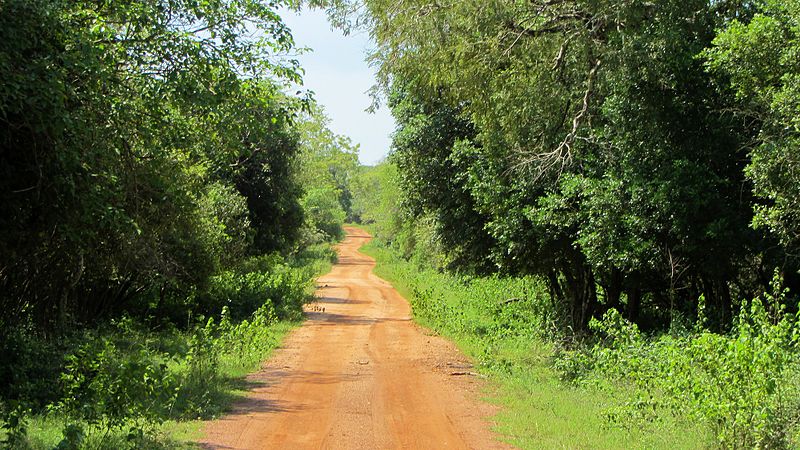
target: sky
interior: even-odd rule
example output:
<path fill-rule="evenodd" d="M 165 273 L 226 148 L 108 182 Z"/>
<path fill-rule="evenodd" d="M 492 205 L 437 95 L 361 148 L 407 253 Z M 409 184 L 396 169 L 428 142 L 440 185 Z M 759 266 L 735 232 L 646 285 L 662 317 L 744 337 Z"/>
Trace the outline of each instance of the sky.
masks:
<path fill-rule="evenodd" d="M 324 108 L 331 121 L 329 128 L 335 133 L 349 137 L 360 146 L 359 158 L 362 164 L 373 165 L 385 157 L 390 147 L 390 135 L 395 126 L 388 108 L 383 104 L 374 114 L 365 111 L 373 102 L 367 92 L 375 83 L 375 70 L 364 61 L 371 44 L 368 34 L 359 31 L 345 37 L 339 30 L 332 30 L 323 11 L 313 10 L 304 10 L 299 13 L 287 10 L 280 13 L 284 21 L 290 27 L 297 47 L 307 47 L 311 50 L 299 56 L 298 60 L 305 71 L 304 88 L 314 92 L 314 97 Z"/>

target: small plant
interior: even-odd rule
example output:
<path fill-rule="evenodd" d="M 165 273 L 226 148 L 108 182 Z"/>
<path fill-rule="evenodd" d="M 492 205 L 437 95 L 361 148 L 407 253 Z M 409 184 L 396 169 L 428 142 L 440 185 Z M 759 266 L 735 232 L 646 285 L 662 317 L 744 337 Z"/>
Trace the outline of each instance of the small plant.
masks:
<path fill-rule="evenodd" d="M 82 448 L 85 440 L 85 431 L 83 427 L 77 424 L 67 424 L 62 431 L 63 438 L 56 447 L 55 450 L 78 450 Z"/>
<path fill-rule="evenodd" d="M 2 426 L 5 436 L 0 442 L 6 448 L 22 448 L 27 440 L 28 422 L 28 418 L 30 414 L 30 409 L 26 408 L 23 404 L 19 403 L 8 407 L 7 411 L 2 420 Z"/>
<path fill-rule="evenodd" d="M 188 350 L 183 360 L 183 370 L 178 376 L 179 383 L 176 389 L 175 403 L 171 415 L 188 419 L 211 417 L 210 411 L 217 411 L 213 406 L 215 399 L 215 395 L 220 388 L 219 355 L 215 349 L 216 335 L 217 329 L 213 318 L 209 318 L 203 326 L 197 326 L 191 336 L 188 343 Z"/>

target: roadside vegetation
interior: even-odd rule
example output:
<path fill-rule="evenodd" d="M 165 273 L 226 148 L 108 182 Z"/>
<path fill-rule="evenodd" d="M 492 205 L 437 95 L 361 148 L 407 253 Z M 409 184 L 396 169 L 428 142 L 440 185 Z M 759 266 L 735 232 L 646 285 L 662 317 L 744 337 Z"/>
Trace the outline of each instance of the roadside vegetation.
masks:
<path fill-rule="evenodd" d="M 520 447 L 649 447 L 786 448 L 800 446 L 800 328 L 798 321 L 800 290 L 800 3 L 796 0 L 726 1 L 563 0 L 434 2 L 427 0 L 311 0 L 306 4 L 326 8 L 333 23 L 347 31 L 366 30 L 377 44 L 370 57 L 380 76 L 374 92 L 385 99 L 398 123 L 388 161 L 371 168 L 358 166 L 356 144 L 330 131 L 325 113 L 307 93 L 290 94 L 302 80 L 291 35 L 276 10 L 304 3 L 290 0 L 136 0 L 126 1 L 8 0 L 0 4 L 0 421 L 2 445 L 19 448 L 103 448 L 180 447 L 194 420 L 218 416 L 243 385 L 243 374 L 255 368 L 300 316 L 314 279 L 333 258 L 329 244 L 342 237 L 342 221 L 366 224 L 377 238 L 368 250 L 380 260 L 379 271 L 407 293 L 419 321 L 458 342 L 499 386 L 496 397 L 506 406 L 497 427 Z"/>
<path fill-rule="evenodd" d="M 395 252 L 374 241 L 361 250 L 378 260 L 376 274 L 391 282 L 411 301 L 416 321 L 455 342 L 475 362 L 478 373 L 488 376 L 492 386 L 486 394 L 490 400 L 503 405 L 504 409 L 494 420 L 502 438 L 521 448 L 664 448 L 704 448 L 707 430 L 680 416 L 669 414 L 654 420 L 639 422 L 627 417 L 611 422 L 610 417 L 623 411 L 634 413 L 636 408 L 629 404 L 631 391 L 604 378 L 599 384 L 566 383 L 557 356 L 566 344 L 553 338 L 558 335 L 549 296 L 543 283 L 535 278 L 467 277 L 442 273 L 431 267 L 424 267 L 404 259 Z"/>
<path fill-rule="evenodd" d="M 14 381 L 3 391 L 9 409 L 4 428 L 5 444 L 12 448 L 48 449 L 57 448 L 170 448 L 189 445 L 184 438 L 196 438 L 200 422 L 220 416 L 248 386 L 244 378 L 246 374 L 256 370 L 284 335 L 302 319 L 302 305 L 313 292 L 313 279 L 330 265 L 331 251 L 324 244 L 290 264 L 278 263 L 274 257 L 248 261 L 250 268 L 220 275 L 210 290 L 223 304 L 219 315 L 188 317 L 183 325 L 166 322 L 156 325 L 130 315 L 110 319 L 92 327 L 84 327 L 61 333 L 58 343 L 45 339 L 31 330 L 18 330 L 4 342 L 4 350 L 13 352 L 15 361 L 4 373 Z"/>
<path fill-rule="evenodd" d="M 562 329 L 544 282 L 534 277 L 478 277 L 448 274 L 406 258 L 375 240 L 361 250 L 378 260 L 376 274 L 392 282 L 411 301 L 417 322 L 453 340 L 476 362 L 478 371 L 489 377 L 495 387 L 486 394 L 505 408 L 496 419 L 496 427 L 510 442 L 523 448 L 560 447 L 601 448 L 707 448 L 794 447 L 798 445 L 798 412 L 800 375 L 796 343 L 800 329 L 794 316 L 764 305 L 778 305 L 781 298 L 769 295 L 766 302 L 752 301 L 740 312 L 734 332 L 723 335 L 698 328 L 678 328 L 653 336 L 645 335 L 612 308 L 602 319 L 591 322 L 592 337 L 580 339 Z"/>
<path fill-rule="evenodd" d="M 424 0 L 340 0 L 325 2 L 333 19 L 346 29 L 364 28 L 377 42 L 371 57 L 379 71 L 379 86 L 398 123 L 388 161 L 365 176 L 373 186 L 365 199 L 354 198 L 377 239 L 371 249 L 386 277 L 406 288 L 419 321 L 459 342 L 500 385 L 498 396 L 507 407 L 497 426 L 522 447 L 641 447 L 791 448 L 799 445 L 800 396 L 798 302 L 800 296 L 798 143 L 800 138 L 797 53 L 800 7 L 797 1 L 508 1 L 436 3 Z"/>
<path fill-rule="evenodd" d="M 102 449 L 190 447 L 201 421 L 220 416 L 248 386 L 244 375 L 257 369 L 286 332 L 302 320 L 302 305 L 312 297 L 315 278 L 328 270 L 335 256 L 330 244 L 342 236 L 341 224 L 349 212 L 349 179 L 357 169 L 356 146 L 327 129 L 328 119 L 308 93 L 286 94 L 301 78 L 292 37 L 276 10 L 296 5 L 289 1 L 230 0 L 221 2 L 12 0 L 0 3 L 0 123 L 0 338 L 0 447 L 18 449 Z"/>

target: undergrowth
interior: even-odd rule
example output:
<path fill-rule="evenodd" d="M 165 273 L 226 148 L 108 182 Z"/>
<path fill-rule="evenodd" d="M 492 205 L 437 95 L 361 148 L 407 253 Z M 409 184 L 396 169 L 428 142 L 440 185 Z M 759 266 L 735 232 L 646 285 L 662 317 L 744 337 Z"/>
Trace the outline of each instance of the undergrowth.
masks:
<path fill-rule="evenodd" d="M 202 302 L 210 313 L 191 318 L 188 326 L 178 326 L 171 322 L 157 324 L 125 317 L 111 321 L 105 325 L 64 336 L 57 342 L 40 337 L 23 328 L 8 330 L 2 340 L 3 350 L 17 351 L 15 364 L 4 368 L 15 372 L 3 375 L 14 382 L 2 389 L 0 447 L 19 449 L 78 449 L 193 448 L 186 440 L 195 438 L 199 421 L 219 417 L 248 386 L 244 376 L 258 367 L 285 335 L 302 318 L 302 305 L 313 294 L 313 279 L 328 270 L 335 255 L 328 245 L 311 249 L 289 261 L 273 256 L 252 258 L 240 267 L 214 278 Z"/>
<path fill-rule="evenodd" d="M 635 325 L 623 319 L 616 310 L 609 310 L 601 320 L 594 320 L 590 326 L 603 338 L 593 345 L 562 353 L 556 362 L 564 379 L 573 383 L 591 385 L 604 389 L 613 389 L 623 384 L 629 391 L 629 399 L 608 413 L 610 421 L 620 426 L 638 426 L 642 423 L 657 421 L 667 415 L 681 415 L 703 424 L 712 432 L 709 445 L 721 448 L 796 448 L 800 442 L 797 435 L 800 418 L 800 352 L 798 346 L 800 327 L 797 316 L 786 311 L 784 293 L 778 291 L 742 304 L 732 332 L 725 335 L 710 332 L 703 327 L 702 321 L 692 330 L 649 337 L 641 333 Z"/>
<path fill-rule="evenodd" d="M 563 319 L 553 315 L 554 308 L 544 283 L 534 277 L 506 278 L 500 277 L 478 278 L 464 277 L 440 272 L 400 258 L 395 252 L 373 241 L 361 250 L 379 261 L 375 273 L 393 283 L 411 301 L 416 321 L 456 342 L 462 350 L 476 362 L 478 371 L 489 377 L 495 387 L 490 396 L 504 407 L 495 420 L 497 429 L 510 442 L 522 448 L 703 448 L 708 440 L 707 431 L 682 415 L 666 415 L 656 420 L 622 428 L 609 419 L 611 413 L 626 405 L 632 394 L 625 386 L 610 390 L 591 385 L 564 382 L 555 361 L 564 346 Z"/>
<path fill-rule="evenodd" d="M 556 316 L 546 287 L 538 278 L 463 277 L 427 268 L 414 259 L 407 261 L 392 250 L 373 242 L 362 250 L 379 260 L 376 273 L 394 283 L 412 303 L 416 321 L 455 341 L 498 386 L 494 398 L 506 407 L 497 417 L 497 429 L 521 448 L 796 448 L 800 443 L 800 321 L 797 314 L 787 310 L 786 292 L 778 290 L 782 280 L 776 277 L 772 293 L 742 303 L 732 331 L 724 335 L 706 329 L 703 297 L 699 301 L 699 319 L 692 329 L 676 326 L 664 333 L 649 337 L 611 308 L 601 320 L 591 320 L 591 334 L 578 339 L 570 334 L 564 319 Z"/>

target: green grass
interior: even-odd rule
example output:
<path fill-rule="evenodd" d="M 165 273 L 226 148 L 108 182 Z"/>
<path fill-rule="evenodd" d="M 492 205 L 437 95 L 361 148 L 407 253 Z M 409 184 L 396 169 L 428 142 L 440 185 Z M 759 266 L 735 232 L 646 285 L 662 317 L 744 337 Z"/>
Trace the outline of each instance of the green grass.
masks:
<path fill-rule="evenodd" d="M 169 421 L 159 426 L 146 436 L 139 440 L 129 441 L 125 430 L 108 432 L 98 429 L 87 428 L 85 437 L 79 448 L 88 450 L 107 449 L 145 448 L 155 450 L 192 450 L 201 448 L 195 441 L 201 437 L 202 421 L 193 421 L 185 422 Z M 37 416 L 31 419 L 28 432 L 29 434 L 26 448 L 40 450 L 57 448 L 63 437 L 62 431 L 69 422 L 63 417 L 52 415 L 48 416 Z"/>
<path fill-rule="evenodd" d="M 285 293 L 294 304 L 289 312 L 273 305 L 285 299 L 273 297 L 244 321 L 233 320 L 229 314 L 197 323 L 188 330 L 180 330 L 173 326 L 155 331 L 144 323 L 133 319 L 124 319 L 74 335 L 65 347 L 68 354 L 77 355 L 74 359 L 64 359 L 64 355 L 52 353 L 51 357 L 65 362 L 56 366 L 48 384 L 57 396 L 47 408 L 37 413 L 23 413 L 23 426 L 14 429 L 25 436 L 9 447 L 32 450 L 62 448 L 101 449 L 185 449 L 200 448 L 193 442 L 200 438 L 204 421 L 220 417 L 252 387 L 246 380 L 247 375 L 257 370 L 290 331 L 302 322 L 301 303 L 313 295 L 315 278 L 330 270 L 333 258 L 330 245 L 316 245 L 293 258 L 290 269 L 282 268 L 275 272 L 276 282 L 265 283 L 276 292 Z M 125 416 L 106 416 L 107 409 L 92 410 L 93 405 L 118 403 L 122 401 Z M 80 430 L 78 444 L 64 447 L 67 426 L 77 426 Z M 7 435 L 7 430 L 0 428 L 0 448 Z M 142 373 L 155 373 L 156 377 L 143 382 Z M 126 390 L 125 386 L 145 386 L 144 390 Z M 143 365 L 153 372 L 141 372 Z M 70 392 L 76 392 L 83 397 L 75 398 Z M 235 292 L 235 284 L 225 288 Z M 109 388 L 121 394 L 109 394 Z M 87 417 L 100 417 L 90 422 Z"/>
<path fill-rule="evenodd" d="M 254 355 L 248 355 L 248 357 L 231 353 L 221 355 L 219 366 L 220 372 L 224 377 L 235 380 L 240 380 L 261 367 L 262 362 L 270 356 L 273 350 L 279 346 L 285 336 L 291 331 L 300 325 L 303 321 L 281 321 L 274 324 L 269 327 L 269 333 L 273 340 L 273 344 L 268 351 Z M 236 388 L 230 391 L 237 393 L 248 391 Z"/>
<path fill-rule="evenodd" d="M 498 432 L 508 437 L 508 441 L 522 448 L 628 449 L 633 448 L 660 449 L 681 449 L 704 448 L 707 440 L 703 429 L 699 429 L 686 422 L 676 418 L 662 418 L 660 422 L 641 426 L 622 427 L 610 424 L 607 418 L 608 412 L 626 401 L 623 389 L 614 393 L 588 388 L 565 385 L 548 366 L 545 353 L 541 363 L 529 363 L 510 374 L 490 373 L 490 379 L 500 384 L 494 400 L 505 408 L 496 418 Z"/>
<path fill-rule="evenodd" d="M 287 334 L 302 322 L 296 321 L 279 321 L 270 325 L 262 332 L 269 337 L 266 345 L 260 345 L 257 349 L 244 352 L 224 352 L 219 355 L 216 374 L 205 382 L 201 389 L 204 401 L 200 412 L 203 417 L 194 419 L 186 417 L 178 420 L 167 420 L 160 424 L 146 424 L 142 427 L 146 432 L 140 439 L 132 441 L 128 439 L 129 428 L 136 423 L 126 423 L 120 427 L 108 430 L 103 427 L 83 424 L 84 438 L 80 448 L 97 449 L 147 448 L 158 449 L 185 449 L 200 448 L 192 442 L 200 438 L 204 419 L 213 419 L 227 411 L 233 403 L 247 395 L 249 386 L 245 379 L 247 375 L 259 369 L 263 360 L 267 359 Z M 63 431 L 68 424 L 79 423 L 58 412 L 39 414 L 28 418 L 27 439 L 16 447 L 34 450 L 54 449 L 64 438 Z M 171 362 L 168 370 L 175 375 L 189 370 L 187 362 L 183 359 Z M 176 340 L 188 340 L 188 336 L 182 335 L 159 336 L 154 334 L 145 339 L 169 341 L 174 345 Z M 185 384 L 181 387 L 191 390 L 199 387 Z M 183 405 L 176 405 L 176 409 L 187 408 Z M 4 437 L 0 431 L 0 440 Z"/>
<path fill-rule="evenodd" d="M 452 340 L 477 363 L 477 370 L 488 377 L 489 382 L 488 400 L 502 406 L 502 410 L 495 418 L 495 428 L 505 440 L 521 448 L 612 449 L 643 448 L 647 449 L 702 448 L 708 440 L 706 430 L 676 417 L 660 417 L 652 422 L 631 424 L 612 424 L 608 419 L 610 413 L 631 400 L 623 387 L 610 382 L 602 386 L 581 386 L 562 383 L 552 364 L 557 347 L 547 323 L 558 318 L 545 317 L 549 301 L 541 284 L 534 279 L 464 279 L 421 267 L 397 257 L 391 250 L 371 241 L 361 251 L 377 259 L 376 274 L 390 282 L 413 304 L 415 321 Z M 521 300 L 502 304 L 513 297 Z"/>

